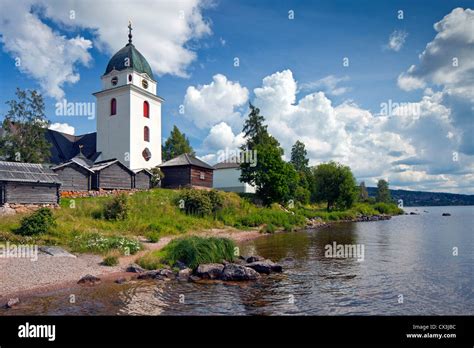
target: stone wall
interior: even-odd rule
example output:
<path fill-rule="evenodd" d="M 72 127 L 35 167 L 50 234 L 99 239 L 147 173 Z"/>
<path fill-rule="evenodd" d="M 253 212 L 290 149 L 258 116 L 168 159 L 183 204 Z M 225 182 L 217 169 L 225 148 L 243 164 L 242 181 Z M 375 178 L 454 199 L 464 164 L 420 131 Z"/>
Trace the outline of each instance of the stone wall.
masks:
<path fill-rule="evenodd" d="M 16 214 L 29 213 L 33 212 L 40 208 L 45 207 L 47 207 L 53 209 L 59 208 L 59 204 L 23 204 L 5 203 L 4 205 L 0 206 L 0 216 L 12 215 Z"/>
<path fill-rule="evenodd" d="M 60 191 L 60 198 L 70 198 L 93 197 L 103 197 L 114 196 L 123 193 L 130 195 L 142 190 L 136 189 L 121 189 L 107 190 L 99 189 L 101 190 L 81 191 Z"/>

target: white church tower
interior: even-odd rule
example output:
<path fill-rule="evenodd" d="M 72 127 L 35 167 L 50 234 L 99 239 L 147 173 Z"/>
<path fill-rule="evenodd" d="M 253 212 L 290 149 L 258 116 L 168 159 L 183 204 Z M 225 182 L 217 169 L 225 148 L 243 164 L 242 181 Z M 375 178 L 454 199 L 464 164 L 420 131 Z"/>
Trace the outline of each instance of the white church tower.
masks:
<path fill-rule="evenodd" d="M 99 160 L 117 159 L 133 170 L 145 168 L 151 168 L 161 164 L 161 105 L 164 100 L 157 95 L 157 83 L 154 79 L 150 66 L 144 57 L 132 44 L 131 22 L 129 24 L 128 44 L 117 52 L 108 63 L 105 73 L 101 78 L 102 82 L 102 90 L 93 94 L 97 99 L 96 108 L 97 130 L 97 151 L 101 153 Z"/>

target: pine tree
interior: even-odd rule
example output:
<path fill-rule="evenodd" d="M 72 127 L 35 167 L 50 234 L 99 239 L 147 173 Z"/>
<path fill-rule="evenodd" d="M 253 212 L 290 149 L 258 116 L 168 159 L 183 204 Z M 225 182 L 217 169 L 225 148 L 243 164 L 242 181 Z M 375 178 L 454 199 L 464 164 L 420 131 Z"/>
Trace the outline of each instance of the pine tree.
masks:
<path fill-rule="evenodd" d="M 167 161 L 182 154 L 186 153 L 190 154 L 194 156 L 195 152 L 191 146 L 189 140 L 184 133 L 181 132 L 175 124 L 170 134 L 163 147 L 162 152 L 163 161 Z"/>
<path fill-rule="evenodd" d="M 297 140 L 293 146 L 291 150 L 291 159 L 290 161 L 298 172 L 302 172 L 307 170 L 309 161 L 307 157 L 307 152 L 305 148 L 305 144 L 298 140 Z"/>
<path fill-rule="evenodd" d="M 388 203 L 391 201 L 391 197 L 389 189 L 389 184 L 386 180 L 380 179 L 377 184 L 377 190 L 376 201 L 379 202 Z"/>
<path fill-rule="evenodd" d="M 294 197 L 294 192 L 298 179 L 296 171 L 292 165 L 282 160 L 283 150 L 277 140 L 267 132 L 267 125 L 264 125 L 265 118 L 261 115 L 259 109 L 250 104 L 250 113 L 244 124 L 243 131 L 246 138 L 246 142 L 241 148 L 242 151 L 256 151 L 256 165 L 252 165 L 244 162 L 240 164 L 241 174 L 240 181 L 256 186 L 256 196 L 261 199 L 263 203 L 267 205 L 276 202 L 285 202 L 290 198 Z"/>
<path fill-rule="evenodd" d="M 368 192 L 364 181 L 362 181 L 359 186 L 359 201 L 364 202 L 368 200 L 369 196 L 368 197 Z"/>
<path fill-rule="evenodd" d="M 0 155 L 9 161 L 36 163 L 50 162 L 50 143 L 46 140 L 45 135 L 49 122 L 45 117 L 43 96 L 34 90 L 22 90 L 17 87 L 16 94 L 17 100 L 14 99 L 7 102 L 10 108 L 4 119 L 2 126 L 5 134 L 0 139 Z"/>
<path fill-rule="evenodd" d="M 264 116 L 260 115 L 260 109 L 249 103 L 250 110 L 251 110 L 246 121 L 245 121 L 243 129 L 244 137 L 248 139 L 247 145 L 251 148 L 256 145 L 262 143 L 268 137 L 267 126 L 263 124 L 265 120 Z"/>

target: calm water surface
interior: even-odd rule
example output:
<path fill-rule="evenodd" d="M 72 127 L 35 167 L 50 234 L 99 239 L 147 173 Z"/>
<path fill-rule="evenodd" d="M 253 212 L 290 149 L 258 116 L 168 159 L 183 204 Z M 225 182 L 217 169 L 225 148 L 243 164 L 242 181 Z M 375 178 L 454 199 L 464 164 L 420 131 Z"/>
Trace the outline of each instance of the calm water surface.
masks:
<path fill-rule="evenodd" d="M 421 214 L 395 217 L 388 221 L 355 223 L 342 223 L 326 229 L 278 234 L 258 239 L 241 245 L 242 254 L 258 254 L 282 263 L 285 272 L 262 277 L 258 282 L 236 283 L 200 284 L 177 282 L 134 281 L 124 284 L 106 284 L 91 288 L 77 288 L 62 290 L 32 298 L 24 302 L 16 310 L 7 311 L 1 310 L 0 314 L 99 315 L 322 315 L 446 315 L 474 314 L 474 207 L 423 207 L 405 209 Z M 334 242 L 341 244 L 364 244 L 365 258 L 361 263 L 354 259 L 325 258 L 325 246 Z M 76 295 L 76 304 L 69 304 L 69 296 L 72 292 Z M 453 247 L 458 247 L 459 256 L 453 256 Z M 451 212 L 451 217 L 441 217 L 442 212 Z M 399 303 L 399 295 L 403 295 L 403 303 Z"/>

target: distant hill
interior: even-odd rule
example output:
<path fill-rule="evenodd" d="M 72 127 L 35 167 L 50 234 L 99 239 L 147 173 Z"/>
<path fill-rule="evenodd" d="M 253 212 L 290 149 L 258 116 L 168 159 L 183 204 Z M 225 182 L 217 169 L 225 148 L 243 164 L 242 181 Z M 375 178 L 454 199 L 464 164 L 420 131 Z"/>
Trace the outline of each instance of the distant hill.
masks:
<path fill-rule="evenodd" d="M 468 195 L 447 193 L 401 190 L 390 190 L 392 198 L 396 201 L 402 198 L 404 206 L 439 206 L 462 205 L 474 205 L 474 195 Z M 374 197 L 376 196 L 376 187 L 367 187 L 369 196 Z"/>

